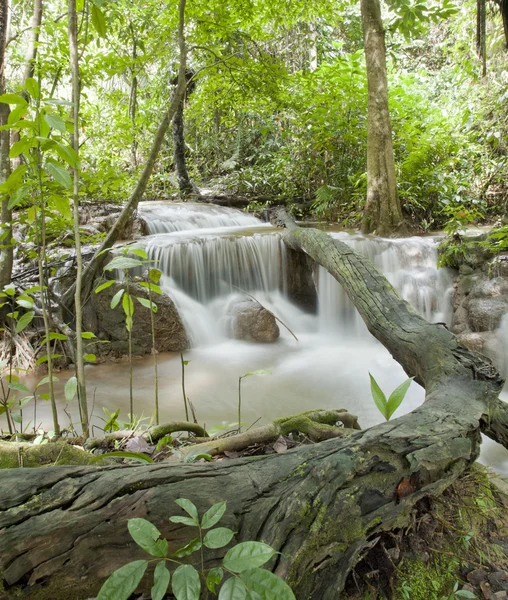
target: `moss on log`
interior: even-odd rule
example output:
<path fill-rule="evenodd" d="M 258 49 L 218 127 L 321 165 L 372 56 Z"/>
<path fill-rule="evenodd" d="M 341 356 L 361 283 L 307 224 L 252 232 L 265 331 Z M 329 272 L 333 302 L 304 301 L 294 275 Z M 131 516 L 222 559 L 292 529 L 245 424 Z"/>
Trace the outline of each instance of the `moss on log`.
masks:
<path fill-rule="evenodd" d="M 63 442 L 57 442 L 38 445 L 34 445 L 24 442 L 6 442 L 0 441 L 0 469 L 31 468 L 64 465 L 85 465 L 89 464 L 92 457 L 89 453 L 76 447 Z"/>
<path fill-rule="evenodd" d="M 221 499 L 229 502 L 224 524 L 235 530 L 237 540 L 264 540 L 279 552 L 268 566 L 291 584 L 298 600 L 335 600 L 339 598 L 349 572 L 365 551 L 374 545 L 382 532 L 405 525 L 415 504 L 424 497 L 438 495 L 477 459 L 481 443 L 480 428 L 488 426 L 494 439 L 505 440 L 505 406 L 497 400 L 503 381 L 489 361 L 459 345 L 454 335 L 441 326 L 428 323 L 403 301 L 379 272 L 347 246 L 313 229 L 301 230 L 283 213 L 278 221 L 286 227 L 286 240 L 293 248 L 305 251 L 312 259 L 327 268 L 347 290 L 372 334 L 380 340 L 407 371 L 426 389 L 425 403 L 408 415 L 352 435 L 290 450 L 284 454 L 223 461 L 210 464 L 86 467 L 4 470 L 0 490 L 0 571 L 7 594 L 22 584 L 24 598 L 81 600 L 90 597 L 113 570 L 131 560 L 145 557 L 128 536 L 126 521 L 132 517 L 148 517 L 168 540 L 171 552 L 191 539 L 186 527 L 168 522 L 168 515 L 177 513 L 175 498 L 189 497 L 202 512 Z M 210 551 L 205 557 L 205 568 L 215 566 L 226 549 Z M 139 589 L 150 589 L 150 573 Z"/>

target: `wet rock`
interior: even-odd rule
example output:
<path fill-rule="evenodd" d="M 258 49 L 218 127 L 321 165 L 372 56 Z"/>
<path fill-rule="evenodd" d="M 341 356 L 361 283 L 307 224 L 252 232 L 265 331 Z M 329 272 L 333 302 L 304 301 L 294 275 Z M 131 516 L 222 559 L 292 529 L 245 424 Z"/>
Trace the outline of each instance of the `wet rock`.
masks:
<path fill-rule="evenodd" d="M 125 287 L 120 281 L 112 285 L 98 294 L 92 293 L 90 303 L 90 309 L 87 313 L 86 327 L 97 334 L 102 333 L 101 338 L 106 338 L 112 343 L 106 344 L 92 344 L 87 350 L 101 357 L 126 355 L 128 350 L 128 333 L 125 326 L 125 316 L 121 301 L 115 309 L 110 308 L 112 298 L 119 290 Z M 189 348 L 189 341 L 182 321 L 175 305 L 170 297 L 164 294 L 154 296 L 153 301 L 158 305 L 158 311 L 154 314 L 155 328 L 155 348 L 157 352 L 181 351 Z M 138 355 L 150 354 L 152 350 L 152 339 L 150 310 L 135 300 L 135 307 L 132 332 L 133 354 Z M 132 297 L 148 298 L 147 290 L 134 283 L 130 283 L 130 293 Z"/>
<path fill-rule="evenodd" d="M 487 581 L 488 573 L 485 569 L 481 568 L 477 568 L 472 571 L 467 575 L 467 579 L 470 584 L 475 587 L 479 587 L 481 583 Z"/>
<path fill-rule="evenodd" d="M 497 277 L 493 279 L 485 279 L 476 283 L 470 292 L 470 298 L 490 298 L 502 296 L 508 297 L 508 280 L 501 277 Z"/>
<path fill-rule="evenodd" d="M 500 254 L 493 259 L 488 265 L 489 271 L 493 274 L 498 277 L 508 277 L 508 254 Z"/>
<path fill-rule="evenodd" d="M 496 592 L 508 592 L 508 574 L 504 571 L 497 571 L 492 573 L 488 576 L 488 580 L 492 588 Z"/>
<path fill-rule="evenodd" d="M 452 327 L 451 329 L 453 333 L 458 334 L 462 333 L 468 330 L 468 313 L 464 306 L 459 306 L 454 313 Z"/>
<path fill-rule="evenodd" d="M 274 315 L 255 300 L 249 298 L 247 299 L 233 300 L 228 306 L 225 313 L 230 320 L 230 329 L 232 336 L 236 339 L 265 343 L 275 342 L 278 338 L 280 334 L 279 328 L 276 322 Z"/>
<path fill-rule="evenodd" d="M 471 330 L 476 332 L 487 331 L 491 331 L 499 327 L 503 315 L 508 312 L 508 298 L 503 296 L 495 296 L 488 298 L 474 298 L 468 302 L 468 320 Z"/>

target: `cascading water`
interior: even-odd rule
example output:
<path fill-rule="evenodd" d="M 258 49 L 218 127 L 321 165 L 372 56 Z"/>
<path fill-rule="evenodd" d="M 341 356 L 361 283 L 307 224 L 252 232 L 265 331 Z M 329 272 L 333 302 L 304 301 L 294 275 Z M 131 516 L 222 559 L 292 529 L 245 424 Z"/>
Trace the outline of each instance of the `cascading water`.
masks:
<path fill-rule="evenodd" d="M 242 388 L 242 414 L 245 422 L 265 421 L 315 408 L 345 408 L 358 415 L 362 427 L 369 427 L 383 420 L 371 398 L 369 372 L 373 373 L 381 388 L 388 394 L 408 377 L 383 346 L 368 333 L 358 314 L 337 282 L 322 269 L 317 272 L 319 305 L 318 315 L 305 313 L 288 300 L 285 273 L 285 247 L 277 230 L 253 217 L 232 209 L 191 204 L 145 203 L 140 208 L 141 216 L 146 219 L 151 234 L 144 239 L 146 250 L 164 274 L 162 285 L 175 301 L 192 340 L 192 349 L 186 352 L 185 383 L 187 394 L 196 408 L 198 419 L 212 429 L 215 424 L 235 422 L 238 377 L 258 369 L 269 369 L 272 375 L 245 378 Z M 401 295 L 429 320 L 448 322 L 450 317 L 452 280 L 448 271 L 436 269 L 436 240 L 430 237 L 390 240 L 338 233 L 330 233 L 369 258 L 387 277 Z M 272 344 L 258 344 L 230 339 L 223 324 L 226 308 L 233 297 L 242 296 L 242 290 L 252 295 L 284 322 L 299 337 L 297 342 L 283 326 L 279 340 Z M 112 411 L 120 407 L 124 416 L 127 412 L 128 384 L 128 364 L 121 363 L 88 367 L 88 382 L 96 404 Z M 183 418 L 180 357 L 169 354 L 158 356 L 161 420 L 175 420 Z M 152 415 L 154 380 L 151 356 L 134 363 L 134 398 L 136 414 Z M 417 407 L 424 399 L 423 389 L 413 382 L 395 417 Z M 487 447 L 485 462 L 494 464 L 502 472 L 508 472 L 508 461 L 501 447 Z M 499 334 L 508 337 L 508 319 Z M 50 425 L 51 417 L 49 410 L 43 421 Z M 60 378 L 63 383 L 67 378 L 64 373 Z"/>

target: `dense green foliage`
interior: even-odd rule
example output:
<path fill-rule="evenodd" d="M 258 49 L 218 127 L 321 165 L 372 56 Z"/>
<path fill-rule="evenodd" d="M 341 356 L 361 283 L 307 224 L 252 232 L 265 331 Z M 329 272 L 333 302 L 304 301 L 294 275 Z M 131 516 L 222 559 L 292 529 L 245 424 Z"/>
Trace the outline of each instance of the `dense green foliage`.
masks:
<path fill-rule="evenodd" d="M 185 111 L 187 159 L 190 172 L 198 186 L 239 193 L 262 203 L 281 197 L 306 206 L 320 219 L 340 220 L 344 225 L 355 225 L 361 216 L 366 188 L 366 81 L 359 4 L 350 0 L 303 3 L 261 2 L 254 5 L 237 0 L 226 7 L 220 2 L 190 2 L 187 8 L 188 64 L 194 76 Z M 406 216 L 423 231 L 443 225 L 463 209 L 474 210 L 476 219 L 489 219 L 503 213 L 506 199 L 505 181 L 508 170 L 506 111 L 508 100 L 501 18 L 493 12 L 489 26 L 487 78 L 482 79 L 474 44 L 475 2 L 463 0 L 454 5 L 448 1 L 427 4 L 393 1 L 384 10 L 387 32 L 390 102 L 400 199 Z M 154 0 L 138 5 L 98 1 L 81 3 L 80 28 L 82 88 L 81 195 L 94 200 L 124 200 L 145 158 L 161 114 L 170 100 L 178 65 L 176 34 L 178 12 Z M 52 112 L 65 123 L 68 118 L 68 54 L 63 4 L 57 1 L 46 4 L 36 63 L 36 77 L 44 99 L 64 103 L 52 105 Z M 14 2 L 12 30 L 20 34 L 9 46 L 8 91 L 19 93 L 28 13 L 25 1 Z M 176 192 L 171 139 L 167 138 L 151 183 L 150 196 L 167 197 Z M 70 214 L 65 211 L 48 225 L 49 238 L 65 227 Z"/>

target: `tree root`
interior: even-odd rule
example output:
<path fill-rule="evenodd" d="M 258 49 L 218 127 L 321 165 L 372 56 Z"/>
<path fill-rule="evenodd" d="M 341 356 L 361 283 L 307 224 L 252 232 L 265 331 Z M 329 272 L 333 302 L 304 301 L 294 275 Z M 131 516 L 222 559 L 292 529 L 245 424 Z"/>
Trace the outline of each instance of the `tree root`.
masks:
<path fill-rule="evenodd" d="M 339 437 L 344 437 L 353 432 L 350 430 L 360 430 L 357 417 L 348 413 L 344 408 L 335 410 L 317 410 L 305 412 L 299 415 L 281 418 L 268 425 L 226 438 L 214 439 L 180 449 L 186 454 L 194 453 L 200 448 L 205 452 L 213 456 L 227 452 L 241 451 L 254 444 L 267 444 L 276 440 L 279 436 L 297 433 L 307 436 L 313 443 Z M 339 422 L 343 426 L 337 426 Z"/>

